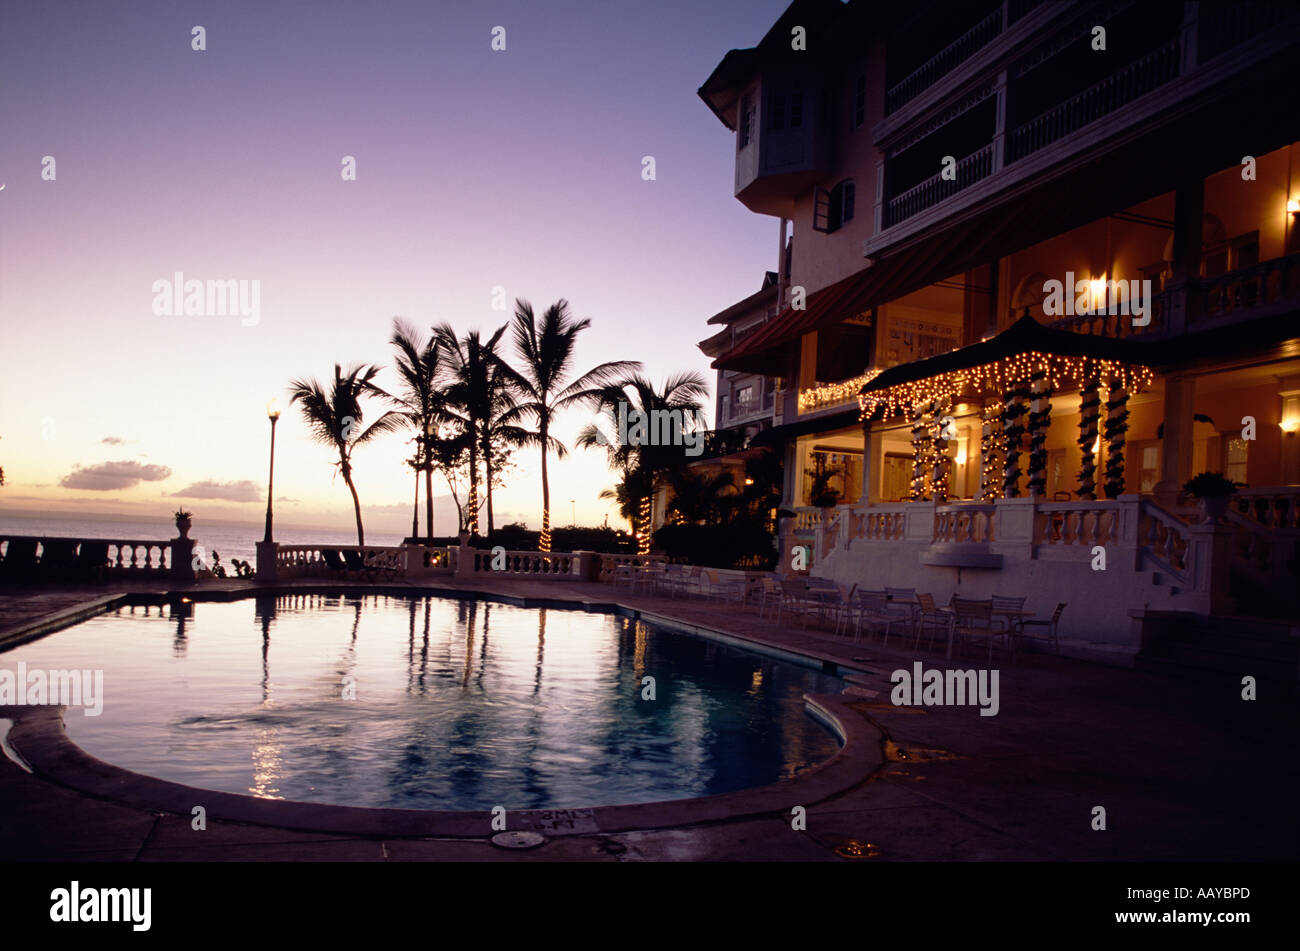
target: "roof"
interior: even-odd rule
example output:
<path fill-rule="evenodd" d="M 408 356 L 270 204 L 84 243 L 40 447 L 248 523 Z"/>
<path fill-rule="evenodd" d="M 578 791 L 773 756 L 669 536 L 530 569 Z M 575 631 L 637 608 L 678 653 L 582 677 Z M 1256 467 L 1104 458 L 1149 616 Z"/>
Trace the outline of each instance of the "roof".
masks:
<path fill-rule="evenodd" d="M 746 313 L 765 301 L 769 297 L 775 297 L 777 276 L 776 271 L 766 271 L 761 289 L 748 297 L 728 307 L 709 318 L 707 324 L 726 324 L 738 318 L 746 315 Z"/>
<path fill-rule="evenodd" d="M 858 314 L 869 308 L 871 300 L 867 293 L 874 284 L 872 270 L 865 269 L 849 277 L 809 295 L 800 310 L 789 306 L 756 332 L 744 338 L 735 348 L 716 359 L 712 365 L 716 368 L 771 373 L 774 348 L 799 339 L 805 333 L 827 324 L 836 323 Z"/>

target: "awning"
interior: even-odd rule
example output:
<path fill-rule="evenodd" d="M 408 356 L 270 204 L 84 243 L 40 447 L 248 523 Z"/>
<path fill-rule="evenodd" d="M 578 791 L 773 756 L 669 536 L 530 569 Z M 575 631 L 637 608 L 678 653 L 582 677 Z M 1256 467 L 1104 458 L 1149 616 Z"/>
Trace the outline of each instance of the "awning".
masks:
<path fill-rule="evenodd" d="M 777 348 L 792 341 L 798 341 L 803 334 L 824 325 L 839 322 L 858 315 L 871 306 L 867 292 L 873 284 L 871 269 L 866 269 L 809 295 L 802 309 L 786 308 L 757 331 L 742 340 L 738 346 L 716 359 L 711 366 L 717 369 L 728 369 L 764 373 L 768 375 L 783 375 L 783 368 L 773 364 Z"/>
<path fill-rule="evenodd" d="M 860 411 L 857 407 L 850 407 L 843 410 L 800 420 L 768 429 L 756 434 L 750 441 L 751 447 L 762 446 L 778 446 L 798 437 L 814 433 L 825 432 L 858 425 L 859 421 Z"/>
<path fill-rule="evenodd" d="M 1096 378 L 1104 384 L 1114 380 L 1126 389 L 1137 390 L 1149 384 L 1154 377 L 1149 367 L 1158 363 L 1156 345 L 1051 328 L 1026 315 L 995 337 L 940 355 L 888 368 L 861 388 L 859 399 L 863 413 L 883 412 L 888 416 L 908 409 L 915 403 L 937 398 L 953 398 L 990 391 L 1001 394 L 1014 381 L 1027 380 L 1036 370 L 1046 373 L 1054 391 L 1066 382 L 1077 384 Z"/>

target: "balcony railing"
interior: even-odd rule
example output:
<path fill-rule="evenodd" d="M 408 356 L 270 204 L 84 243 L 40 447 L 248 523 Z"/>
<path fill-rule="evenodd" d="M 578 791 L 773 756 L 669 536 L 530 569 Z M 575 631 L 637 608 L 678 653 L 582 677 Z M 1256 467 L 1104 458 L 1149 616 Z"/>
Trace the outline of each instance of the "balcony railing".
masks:
<path fill-rule="evenodd" d="M 1253 266 L 1228 272 L 1218 277 L 1192 282 L 1189 291 L 1189 322 L 1214 319 L 1230 314 L 1243 312 L 1284 301 L 1300 301 L 1300 253 L 1265 261 Z"/>
<path fill-rule="evenodd" d="M 1050 325 L 1055 328 L 1115 338 L 1173 332 L 1172 314 L 1184 312 L 1186 326 L 1193 327 L 1199 323 L 1220 323 L 1234 317 L 1248 318 L 1264 310 L 1277 310 L 1300 304 L 1300 254 L 1293 254 L 1229 272 L 1213 278 L 1191 280 L 1184 287 L 1171 287 L 1153 296 L 1149 313 L 1151 323 L 1134 327 L 1132 315 L 1099 313 L 1068 317 L 1053 321 Z"/>
<path fill-rule="evenodd" d="M 941 172 L 887 201 L 883 210 L 883 227 L 889 227 L 907 219 L 929 208 L 990 175 L 993 170 L 993 145 L 991 143 L 957 162 L 955 178 L 945 179 Z"/>
<path fill-rule="evenodd" d="M 1247 3 L 1237 4 L 1215 3 L 1201 3 L 1199 10 L 1199 61 L 1204 62 L 1292 18 L 1296 13 L 1296 7 L 1290 3 Z"/>
<path fill-rule="evenodd" d="M 963 34 L 889 89 L 886 93 L 886 114 L 891 114 L 955 69 L 998 36 L 1002 30 L 1002 10 L 999 6 Z"/>
<path fill-rule="evenodd" d="M 1118 108 L 1174 79 L 1179 74 L 1181 55 L 1181 41 L 1175 38 L 1062 103 L 1012 130 L 1008 137 L 1006 159 L 1008 163 L 1029 155 L 1108 115 Z"/>

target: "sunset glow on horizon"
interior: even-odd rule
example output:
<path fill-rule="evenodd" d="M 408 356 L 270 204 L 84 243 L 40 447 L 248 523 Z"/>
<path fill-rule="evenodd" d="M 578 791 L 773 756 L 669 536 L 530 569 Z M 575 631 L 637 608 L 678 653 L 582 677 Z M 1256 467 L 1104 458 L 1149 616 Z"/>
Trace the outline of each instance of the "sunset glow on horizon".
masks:
<path fill-rule="evenodd" d="M 756 44 L 786 3 L 738 1 L 715 4 L 496 4 L 444 11 L 421 4 L 307 6 L 140 4 L 111 8 L 55 3 L 8 11 L 0 43 L 0 314 L 5 356 L 0 380 L 0 511 L 17 515 L 95 513 L 159 519 L 182 507 L 203 518 L 258 522 L 265 508 L 269 429 L 264 404 L 279 397 L 275 468 L 276 523 L 350 528 L 352 502 L 326 448 L 311 441 L 287 390 L 291 378 L 330 379 L 335 364 L 383 364 L 380 386 L 397 388 L 388 339 L 396 316 L 425 332 L 440 321 L 488 335 L 511 318 L 516 297 L 541 310 L 562 297 L 593 326 L 578 338 L 577 371 L 611 360 L 639 360 L 656 383 L 681 370 L 713 374 L 695 344 L 708 335 L 707 317 L 756 291 L 776 256 L 776 221 L 753 215 L 731 197 L 733 158 L 730 137 L 695 93 L 727 47 Z M 412 491 L 409 432 L 357 449 L 354 472 L 368 531 L 409 529 Z M 615 506 L 596 496 L 617 481 L 600 452 L 575 450 L 550 466 L 553 524 L 624 525 Z M 156 283 L 183 280 L 258 282 L 258 318 L 155 312 Z M 495 499 L 497 524 L 542 522 L 538 451 L 517 451 L 517 469 Z M 454 510 L 438 475 L 435 534 L 454 532 Z M 568 445 L 587 419 L 569 416 L 556 435 Z M 506 28 L 506 50 L 490 49 L 495 25 Z M 205 28 L 206 50 L 190 48 L 195 24 Z M 655 180 L 642 179 L 643 156 L 655 158 Z M 356 181 L 341 176 L 345 156 L 355 157 Z M 42 178 L 45 156 L 54 157 L 55 180 Z M 390 407 L 372 399 L 369 419 Z M 500 287 L 508 309 L 491 306 Z"/>

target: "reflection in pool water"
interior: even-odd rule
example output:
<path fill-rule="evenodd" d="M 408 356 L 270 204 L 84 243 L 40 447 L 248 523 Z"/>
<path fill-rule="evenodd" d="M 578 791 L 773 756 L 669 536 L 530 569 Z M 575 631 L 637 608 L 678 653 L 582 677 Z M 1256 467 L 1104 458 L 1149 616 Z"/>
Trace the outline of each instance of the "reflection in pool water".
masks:
<path fill-rule="evenodd" d="M 611 615 L 446 599 L 298 595 L 194 606 L 188 619 L 138 607 L 95 618 L 0 656 L 0 666 L 103 667 L 104 715 L 90 718 L 71 708 L 66 717 L 70 737 L 97 757 L 134 771 L 198 787 L 257 796 L 360 806 L 466 810 L 580 807 L 695 797 L 771 783 L 832 756 L 839 747 L 833 735 L 804 712 L 803 693 L 839 692 L 838 679 L 727 646 Z"/>

